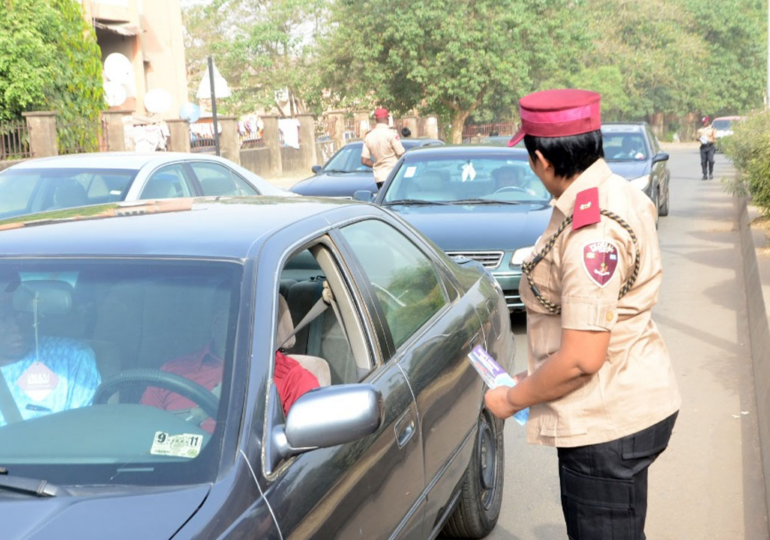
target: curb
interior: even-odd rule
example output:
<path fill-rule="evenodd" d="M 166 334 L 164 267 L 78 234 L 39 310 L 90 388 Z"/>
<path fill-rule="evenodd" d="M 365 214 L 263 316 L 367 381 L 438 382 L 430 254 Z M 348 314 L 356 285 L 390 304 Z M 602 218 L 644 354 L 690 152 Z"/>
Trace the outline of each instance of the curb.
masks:
<path fill-rule="evenodd" d="M 746 292 L 747 311 L 754 377 L 761 457 L 764 480 L 766 509 L 770 517 L 770 385 L 765 383 L 770 380 L 770 328 L 763 294 L 756 249 L 765 243 L 764 232 L 756 236 L 750 226 L 753 217 L 748 205 L 748 198 L 735 198 L 738 215 L 738 222 Z"/>

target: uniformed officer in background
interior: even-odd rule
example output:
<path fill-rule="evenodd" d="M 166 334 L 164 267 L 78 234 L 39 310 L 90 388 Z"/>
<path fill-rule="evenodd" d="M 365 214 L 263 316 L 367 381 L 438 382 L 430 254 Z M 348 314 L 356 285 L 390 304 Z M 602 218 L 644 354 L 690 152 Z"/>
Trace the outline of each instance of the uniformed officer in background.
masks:
<path fill-rule="evenodd" d="M 534 93 L 520 100 L 522 127 L 508 145 L 513 146 L 523 138 L 530 157 L 530 166 L 554 198 L 552 220 L 523 266 L 521 294 L 527 310 L 528 370 L 516 377 L 518 385 L 488 390 L 485 399 L 488 410 L 504 419 L 527 407 L 531 407 L 527 430 L 527 442 L 557 447 L 562 507 L 570 540 L 643 540 L 647 505 L 648 468 L 668 444 L 681 402 L 668 351 L 650 314 L 659 294 L 662 275 L 661 260 L 655 224 L 656 210 L 648 196 L 611 172 L 603 158 L 599 94 L 580 90 L 554 90 Z"/>
<path fill-rule="evenodd" d="M 390 114 L 383 108 L 377 108 L 374 113 L 376 124 L 375 128 L 369 131 L 364 137 L 361 160 L 362 164 L 373 168 L 373 172 L 378 189 L 382 187 L 388 175 L 398 160 L 406 151 L 400 141 L 398 133 L 389 127 L 388 119 Z"/>
<path fill-rule="evenodd" d="M 713 179 L 713 172 L 715 159 L 716 145 L 716 131 L 710 123 L 710 118 L 706 116 L 702 118 L 702 127 L 697 132 L 698 139 L 700 143 L 700 150 L 702 173 L 702 180 Z"/>

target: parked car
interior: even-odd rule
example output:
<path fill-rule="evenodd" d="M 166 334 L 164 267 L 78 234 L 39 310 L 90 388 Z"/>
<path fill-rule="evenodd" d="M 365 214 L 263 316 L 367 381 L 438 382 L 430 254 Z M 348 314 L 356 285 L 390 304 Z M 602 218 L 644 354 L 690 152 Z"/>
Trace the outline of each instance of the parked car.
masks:
<path fill-rule="evenodd" d="M 293 196 L 293 194 L 274 186 L 257 175 L 227 160 L 214 156 L 178 153 L 99 153 L 43 158 L 24 161 L 0 173 L 0 219 L 21 215 L 88 205 L 147 199 L 160 199 L 199 196 L 229 196 L 256 195 Z"/>
<path fill-rule="evenodd" d="M 117 203 L 97 217 L 85 212 L 57 222 L 24 222 L 22 218 L 0 227 L 0 288 L 13 298 L 3 305 L 2 316 L 35 325 L 41 348 L 55 335 L 59 364 L 73 373 L 95 363 L 101 379 L 91 403 L 79 408 L 28 406 L 17 423 L 0 421 L 0 512 L 4 538 L 42 539 L 56 537 L 126 539 L 247 538 L 390 538 L 423 540 L 440 534 L 480 538 L 492 530 L 500 512 L 504 473 L 503 424 L 482 407 L 485 387 L 466 357 L 473 346 L 481 345 L 510 370 L 515 348 L 503 296 L 491 275 L 477 263 L 456 264 L 399 217 L 376 206 L 325 199 L 252 197 Z M 321 386 L 302 395 L 285 415 L 273 362 L 281 349 L 316 376 Z M 34 392 L 49 392 L 66 379 L 37 364 Z M 144 402 L 146 387 L 167 391 L 168 401 L 184 401 L 176 407 Z M 189 373 L 205 370 L 205 383 L 194 383 Z"/>
<path fill-rule="evenodd" d="M 449 146 L 414 150 L 404 155 L 377 196 L 375 202 L 397 213 L 426 235 L 450 256 L 475 260 L 488 269 L 501 285 L 509 310 L 516 311 L 525 309 L 519 291 L 521 264 L 545 229 L 551 217 L 550 195 L 531 170 L 526 150 L 503 147 Z M 356 198 L 366 199 L 369 195 L 363 191 Z"/>
<path fill-rule="evenodd" d="M 484 145 L 493 146 L 503 146 L 507 147 L 512 135 L 491 135 L 481 139 L 480 144 Z M 520 148 L 525 148 L 523 140 L 518 142 L 515 147 Z"/>
<path fill-rule="evenodd" d="M 733 124 L 740 121 L 744 118 L 740 116 L 726 116 L 724 117 L 718 117 L 713 120 L 711 127 L 716 130 L 716 139 L 718 140 L 727 136 L 733 135 Z"/>
<path fill-rule="evenodd" d="M 660 144 L 647 123 L 604 123 L 601 128 L 606 162 L 613 172 L 627 179 L 630 183 L 646 193 L 658 210 L 658 216 L 668 216 L 670 204 L 669 186 L 670 174 L 667 164 L 670 155 L 661 151 Z"/>
<path fill-rule="evenodd" d="M 361 164 L 362 141 L 354 141 L 345 145 L 328 160 L 325 165 L 313 167 L 314 176 L 304 179 L 295 185 L 289 190 L 300 195 L 338 197 L 352 199 L 354 192 L 361 190 L 368 190 L 375 192 L 377 188 L 371 168 Z M 400 140 L 407 151 L 419 147 L 444 145 L 442 141 L 436 139 L 409 138 Z"/>

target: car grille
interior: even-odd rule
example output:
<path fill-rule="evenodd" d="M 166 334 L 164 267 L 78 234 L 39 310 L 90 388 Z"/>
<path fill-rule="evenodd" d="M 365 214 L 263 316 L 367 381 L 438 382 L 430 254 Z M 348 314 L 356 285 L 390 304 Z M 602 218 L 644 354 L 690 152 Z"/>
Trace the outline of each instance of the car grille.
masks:
<path fill-rule="evenodd" d="M 474 260 L 482 264 L 486 268 L 491 269 L 499 266 L 503 255 L 503 251 L 481 252 L 449 251 L 445 253 L 450 257 L 464 257 L 468 259 Z"/>

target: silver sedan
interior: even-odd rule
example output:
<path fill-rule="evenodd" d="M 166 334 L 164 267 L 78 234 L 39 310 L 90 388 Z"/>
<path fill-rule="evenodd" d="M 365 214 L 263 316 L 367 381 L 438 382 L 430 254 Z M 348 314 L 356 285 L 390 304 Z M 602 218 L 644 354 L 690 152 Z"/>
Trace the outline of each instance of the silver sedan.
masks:
<path fill-rule="evenodd" d="M 16 165 L 0 173 L 0 220 L 27 214 L 91 205 L 148 199 L 161 199 L 203 196 L 240 196 L 257 195 L 292 196 L 296 195 L 276 187 L 257 175 L 223 158 L 196 154 L 172 153 L 98 153 L 33 159 Z"/>

